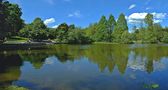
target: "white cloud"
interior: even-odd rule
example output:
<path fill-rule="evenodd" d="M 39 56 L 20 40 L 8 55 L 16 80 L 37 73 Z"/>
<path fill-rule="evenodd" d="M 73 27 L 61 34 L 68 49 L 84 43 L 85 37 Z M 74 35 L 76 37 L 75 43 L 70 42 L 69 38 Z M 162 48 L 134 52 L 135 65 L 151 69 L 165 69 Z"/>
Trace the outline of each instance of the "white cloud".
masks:
<path fill-rule="evenodd" d="M 56 25 L 52 26 L 52 28 L 57 28 L 58 26 L 59 25 Z"/>
<path fill-rule="evenodd" d="M 45 25 L 47 25 L 55 22 L 55 19 L 53 18 L 48 18 L 50 19 L 46 19 L 44 22 Z"/>
<path fill-rule="evenodd" d="M 164 19 L 167 15 L 167 13 L 158 13 L 154 12 L 152 13 L 154 16 L 154 18 L 159 19 Z"/>
<path fill-rule="evenodd" d="M 46 2 L 51 5 L 57 4 L 56 3 L 56 1 L 58 0 L 43 0 Z M 73 0 L 63 0 L 61 1 L 67 2 L 71 2 Z"/>
<path fill-rule="evenodd" d="M 52 57 L 50 58 L 46 58 L 45 60 L 45 64 L 51 65 L 54 64 L 55 59 L 54 61 Z"/>
<path fill-rule="evenodd" d="M 148 13 L 144 12 L 142 13 L 134 13 L 128 16 L 127 19 L 129 23 L 141 23 L 145 17 Z M 154 12 L 150 14 L 153 14 L 154 18 L 154 22 L 157 23 L 162 22 L 162 21 L 167 15 L 167 13 L 160 13 L 159 13 Z"/>
<path fill-rule="evenodd" d="M 147 10 L 153 9 L 150 7 L 146 7 L 146 11 Z"/>
<path fill-rule="evenodd" d="M 80 18 L 82 16 L 80 12 L 81 11 L 76 11 L 67 15 L 69 16 L 67 17 L 75 17 Z"/>
<path fill-rule="evenodd" d="M 163 21 L 164 20 L 158 19 L 159 20 L 155 19 L 154 20 L 155 23 L 159 23 Z"/>
<path fill-rule="evenodd" d="M 144 19 L 147 14 L 148 13 L 135 13 L 131 14 L 128 18 L 129 19 Z"/>
<path fill-rule="evenodd" d="M 130 5 L 128 9 L 132 9 L 136 7 L 136 4 L 131 4 L 133 5 Z"/>

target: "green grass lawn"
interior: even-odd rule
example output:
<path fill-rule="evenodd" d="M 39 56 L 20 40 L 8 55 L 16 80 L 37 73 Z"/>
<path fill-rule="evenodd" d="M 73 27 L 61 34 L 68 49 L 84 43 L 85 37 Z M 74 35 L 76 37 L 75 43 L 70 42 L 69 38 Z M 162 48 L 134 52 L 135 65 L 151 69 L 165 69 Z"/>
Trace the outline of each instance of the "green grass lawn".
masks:
<path fill-rule="evenodd" d="M 107 42 L 95 42 L 92 44 L 117 44 L 119 43 Z"/>
<path fill-rule="evenodd" d="M 8 38 L 6 42 L 4 43 L 7 44 L 17 44 L 28 43 L 26 42 L 30 39 L 26 38 L 25 38 L 17 36 L 13 36 L 9 38 Z"/>
<path fill-rule="evenodd" d="M 0 87 L 0 90 L 29 90 L 29 89 L 22 87 L 15 86 L 11 85 L 13 86 L 3 87 L 4 88 Z"/>

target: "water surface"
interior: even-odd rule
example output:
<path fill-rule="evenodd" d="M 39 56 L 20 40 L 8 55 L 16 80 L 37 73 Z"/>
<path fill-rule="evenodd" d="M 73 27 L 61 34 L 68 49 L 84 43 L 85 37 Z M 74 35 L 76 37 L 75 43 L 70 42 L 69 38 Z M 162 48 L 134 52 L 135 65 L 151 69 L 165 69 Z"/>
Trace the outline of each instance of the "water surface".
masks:
<path fill-rule="evenodd" d="M 22 86 L 30 89 L 31 90 L 151 90 L 152 88 L 148 86 L 155 84 L 160 85 L 154 90 L 164 90 L 168 89 L 168 45 L 143 45 L 139 44 L 135 45 L 103 44 L 97 44 L 93 45 L 51 45 L 44 48 L 39 48 L 34 49 L 30 47 L 29 49 L 21 50 L 17 49 L 13 50 L 0 50 L 0 86 L 4 86 L 13 85 Z"/>

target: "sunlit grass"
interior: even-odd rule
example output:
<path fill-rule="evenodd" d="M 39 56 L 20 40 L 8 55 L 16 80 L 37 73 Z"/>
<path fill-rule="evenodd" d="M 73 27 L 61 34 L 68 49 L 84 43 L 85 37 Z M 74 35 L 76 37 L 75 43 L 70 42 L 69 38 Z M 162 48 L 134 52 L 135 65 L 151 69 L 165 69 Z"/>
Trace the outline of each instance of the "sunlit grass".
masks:
<path fill-rule="evenodd" d="M 25 38 L 17 36 L 13 36 L 13 37 L 6 39 L 8 40 L 4 43 L 7 44 L 17 44 L 28 43 L 26 42 L 30 39 L 26 38 Z"/>
<path fill-rule="evenodd" d="M 3 89 L 1 86 L 0 90 L 29 90 L 29 89 L 22 87 L 20 87 L 12 85 L 12 86 L 3 87 Z"/>

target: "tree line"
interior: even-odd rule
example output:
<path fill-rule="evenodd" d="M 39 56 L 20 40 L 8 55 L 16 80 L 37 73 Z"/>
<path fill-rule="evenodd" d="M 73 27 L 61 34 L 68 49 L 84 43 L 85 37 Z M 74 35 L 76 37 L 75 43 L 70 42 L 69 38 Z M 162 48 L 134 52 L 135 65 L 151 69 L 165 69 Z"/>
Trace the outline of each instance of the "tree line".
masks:
<path fill-rule="evenodd" d="M 69 25 L 65 23 L 60 24 L 56 29 L 51 28 L 47 28 L 43 21 L 39 18 L 37 18 L 30 24 L 28 24 L 23 27 L 18 33 L 20 36 L 24 37 L 29 38 L 36 41 L 47 40 L 47 39 L 54 40 L 57 42 L 62 43 L 79 43 L 81 44 L 90 43 L 92 42 L 90 38 L 86 36 L 84 30 L 80 29 L 82 28 L 75 27 L 75 25 Z"/>
<path fill-rule="evenodd" d="M 144 24 L 139 27 L 134 26 L 132 29 L 132 32 L 129 32 L 128 29 L 127 21 L 124 14 L 123 13 L 119 16 L 118 20 L 115 20 L 114 16 L 112 14 L 107 20 L 105 16 L 102 16 L 99 22 L 97 23 L 92 24 L 87 28 L 86 29 L 86 34 L 93 40 L 97 42 L 105 42 L 122 43 L 157 43 L 168 43 L 168 27 L 162 27 L 160 23 L 154 23 L 154 17 L 152 14 L 148 13 L 143 21 L 141 22 Z"/>
<path fill-rule="evenodd" d="M 85 28 L 76 27 L 74 24 L 70 25 L 69 25 L 65 23 L 60 24 L 57 28 L 50 28 L 45 25 L 42 19 L 38 17 L 34 19 L 34 21 L 33 22 L 29 24 L 25 24 L 21 17 L 22 14 L 21 9 L 17 4 L 13 4 L 5 0 L 0 0 L 0 41 L 4 41 L 5 37 L 9 37 L 15 35 L 28 38 L 31 40 L 35 41 L 50 40 L 48 39 L 53 40 L 60 43 L 76 43 L 83 44 L 95 42 L 102 42 L 123 43 L 168 43 L 168 29 L 167 27 L 163 27 L 158 23 L 154 23 L 154 16 L 150 13 L 146 15 L 145 19 L 143 20 L 144 26 L 138 27 L 135 26 L 132 28 L 132 32 L 129 32 L 130 29 L 128 28 L 127 21 L 124 14 L 122 12 L 119 16 L 117 21 L 113 15 L 110 15 L 108 19 L 104 16 L 103 15 L 99 21 L 99 22 L 94 23 Z"/>

